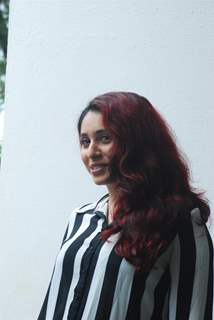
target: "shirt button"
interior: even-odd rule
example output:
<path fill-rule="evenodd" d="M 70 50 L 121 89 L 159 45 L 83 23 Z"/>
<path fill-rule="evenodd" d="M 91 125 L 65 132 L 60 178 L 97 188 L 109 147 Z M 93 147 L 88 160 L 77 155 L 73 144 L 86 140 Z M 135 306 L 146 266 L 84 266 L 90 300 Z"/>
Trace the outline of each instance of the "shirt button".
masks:
<path fill-rule="evenodd" d="M 80 296 L 79 295 L 75 295 L 74 298 L 75 301 L 79 301 L 80 300 Z"/>
<path fill-rule="evenodd" d="M 76 300 L 80 300 L 81 294 L 79 290 L 76 290 L 74 296 L 75 301 Z"/>

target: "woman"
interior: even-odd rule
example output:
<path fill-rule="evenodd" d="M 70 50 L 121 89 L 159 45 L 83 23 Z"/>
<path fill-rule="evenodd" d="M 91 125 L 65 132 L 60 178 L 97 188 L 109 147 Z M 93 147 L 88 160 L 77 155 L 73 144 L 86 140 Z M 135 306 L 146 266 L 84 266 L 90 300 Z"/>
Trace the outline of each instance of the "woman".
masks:
<path fill-rule="evenodd" d="M 177 147 L 169 128 L 164 120 L 147 99 L 137 94 L 128 92 L 111 92 L 97 97 L 91 101 L 81 114 L 78 123 L 81 157 L 88 171 L 97 185 L 106 185 L 108 193 L 96 202 L 79 207 L 72 212 L 54 270 L 48 291 L 38 320 L 57 320 L 63 319 L 77 320 L 187 320 L 212 320 L 213 254 L 212 242 L 206 224 L 211 210 L 202 195 L 191 187 L 188 167 Z"/>

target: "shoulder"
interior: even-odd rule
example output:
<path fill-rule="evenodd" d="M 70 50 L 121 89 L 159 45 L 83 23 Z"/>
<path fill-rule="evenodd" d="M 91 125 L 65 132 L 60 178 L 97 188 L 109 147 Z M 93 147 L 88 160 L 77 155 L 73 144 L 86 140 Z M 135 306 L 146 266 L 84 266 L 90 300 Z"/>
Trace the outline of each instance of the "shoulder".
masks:
<path fill-rule="evenodd" d="M 187 259 L 190 259 L 199 254 L 200 251 L 204 255 L 213 250 L 213 245 L 212 240 L 210 234 L 206 225 L 203 221 L 201 217 L 200 208 L 196 207 L 191 210 L 183 215 L 179 222 L 178 231 L 173 241 L 173 245 L 172 246 L 174 250 L 173 251 L 179 254 Z"/>
<path fill-rule="evenodd" d="M 105 204 L 108 197 L 108 194 L 105 194 L 105 195 L 99 198 L 98 200 L 84 204 L 80 205 L 81 206 L 76 207 L 71 211 L 70 216 L 73 216 L 77 214 L 82 214 L 94 212 L 95 210 L 97 211 L 103 208 L 104 203 Z"/>
<path fill-rule="evenodd" d="M 69 238 L 71 234 L 74 229 L 78 229 L 82 223 L 83 219 L 83 218 L 87 213 L 90 214 L 93 212 L 96 205 L 96 203 L 86 203 L 88 204 L 81 205 L 72 209 L 70 213 L 68 218 L 67 227 L 64 235 L 63 242 L 64 242 Z"/>
<path fill-rule="evenodd" d="M 186 237 L 191 235 L 195 237 L 195 238 L 208 235 L 207 234 L 207 229 L 206 225 L 203 221 L 200 210 L 198 207 L 195 207 L 194 209 L 188 210 L 180 217 L 179 222 L 178 233 L 181 237 L 182 236 L 186 235 Z"/>
<path fill-rule="evenodd" d="M 80 216 L 84 215 L 84 214 L 93 212 L 96 206 L 96 202 L 92 202 L 90 203 L 86 203 L 86 204 L 75 207 L 72 209 L 69 215 L 69 223 L 72 223 L 77 215 Z"/>

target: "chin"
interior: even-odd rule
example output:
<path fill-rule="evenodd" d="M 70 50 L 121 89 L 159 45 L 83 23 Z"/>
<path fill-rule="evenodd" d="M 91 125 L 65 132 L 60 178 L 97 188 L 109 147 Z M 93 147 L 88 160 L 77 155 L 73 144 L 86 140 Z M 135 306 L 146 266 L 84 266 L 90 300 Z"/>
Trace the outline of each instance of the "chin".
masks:
<path fill-rule="evenodd" d="M 101 181 L 95 181 L 93 182 L 97 185 L 106 185 L 106 183 Z"/>
<path fill-rule="evenodd" d="M 103 177 L 99 176 L 101 177 L 93 177 L 93 180 L 96 185 L 107 185 L 113 182 L 115 180 L 113 179 L 109 176 Z"/>
<path fill-rule="evenodd" d="M 109 180 L 107 179 L 103 179 L 99 178 L 101 179 L 94 178 L 93 180 L 95 184 L 100 185 L 104 185 L 108 184 Z"/>

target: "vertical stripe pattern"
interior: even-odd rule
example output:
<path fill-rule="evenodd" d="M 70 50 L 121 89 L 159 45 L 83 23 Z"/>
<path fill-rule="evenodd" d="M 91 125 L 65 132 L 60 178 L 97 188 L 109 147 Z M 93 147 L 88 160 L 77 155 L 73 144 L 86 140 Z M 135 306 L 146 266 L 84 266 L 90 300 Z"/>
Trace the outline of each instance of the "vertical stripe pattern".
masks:
<path fill-rule="evenodd" d="M 115 246 L 119 238 L 119 233 L 111 236 L 107 241 L 101 240 L 100 235 L 102 230 L 108 226 L 106 216 L 108 195 L 104 195 L 99 201 L 76 208 L 70 216 L 60 250 L 56 260 L 49 286 L 37 320 L 212 320 L 213 286 L 213 244 L 206 225 L 197 223 L 200 219 L 200 212 L 198 208 L 184 214 L 176 235 L 166 250 L 157 260 L 152 270 L 148 273 L 139 272 L 127 261 L 115 253 Z"/>

